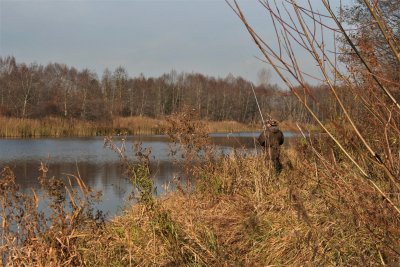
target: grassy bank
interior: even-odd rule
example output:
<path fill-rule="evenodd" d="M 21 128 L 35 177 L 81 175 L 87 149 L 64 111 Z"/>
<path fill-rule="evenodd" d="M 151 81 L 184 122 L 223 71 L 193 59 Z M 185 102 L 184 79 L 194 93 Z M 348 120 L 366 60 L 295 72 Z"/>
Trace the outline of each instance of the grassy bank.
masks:
<path fill-rule="evenodd" d="M 244 159 L 232 158 L 219 161 L 218 165 L 208 166 L 214 170 L 202 170 L 203 179 L 195 193 L 188 195 L 177 191 L 159 202 L 157 211 L 146 212 L 146 205 L 139 205 L 128 209 L 124 215 L 113 220 L 101 233 L 98 240 L 90 243 L 94 246 L 85 256 L 95 265 L 108 266 L 112 265 L 125 266 L 129 265 L 186 266 L 196 265 L 201 266 L 260 266 L 377 266 L 399 258 L 385 242 L 376 243 L 374 235 L 382 236 L 387 233 L 398 238 L 398 231 L 388 225 L 384 226 L 381 216 L 388 212 L 395 216 L 387 206 L 384 210 L 376 210 L 369 196 L 361 203 L 359 194 L 342 198 L 349 188 L 354 192 L 355 183 L 346 179 L 340 193 L 331 188 L 332 184 L 321 183 L 313 173 L 312 167 L 302 171 L 305 166 L 299 162 L 295 162 L 294 170 L 286 171 L 279 177 L 274 176 L 270 170 L 264 167 L 264 161 L 262 157 Z M 364 207 L 377 212 L 374 220 L 363 212 Z M 361 190 L 365 193 L 372 193 L 364 183 Z M 396 239 L 391 246 L 398 246 Z"/>
<path fill-rule="evenodd" d="M 288 266 L 376 266 L 398 259 L 400 221 L 393 209 L 368 186 L 368 182 L 359 180 L 345 167 L 335 167 L 340 176 L 326 177 L 324 171 L 315 168 L 312 162 L 304 162 L 298 152 L 292 150 L 285 153 L 285 169 L 278 177 L 266 164 L 262 155 L 246 158 L 234 156 L 210 160 L 201 166 L 194 166 L 192 179 L 196 178 L 197 184 L 195 192 L 189 193 L 182 189 L 172 193 L 163 199 L 141 200 L 139 204 L 127 208 L 123 215 L 103 224 L 86 206 L 90 199 L 74 199 L 71 212 L 58 210 L 52 222 L 53 226 L 39 230 L 37 224 L 41 217 L 32 211 L 15 217 L 24 233 L 29 234 L 29 239 L 23 241 L 10 234 L 4 235 L 9 242 L 0 246 L 3 256 L 17 265 L 59 266 L 64 265 L 107 266 L 222 266 L 265 266 L 269 265 Z M 3 173 L 2 189 L 6 180 L 10 186 L 10 174 Z M 52 199 L 57 203 L 59 195 L 51 192 Z M 57 184 L 53 181 L 47 185 L 52 191 Z M 146 172 L 137 168 L 135 173 L 147 176 Z M 88 191 L 83 184 L 81 188 L 88 195 Z M 388 189 L 383 181 L 377 182 Z M 2 201 L 7 193 L 2 191 Z"/>
<path fill-rule="evenodd" d="M 53 215 L 46 219 L 38 209 L 38 199 L 35 194 L 28 196 L 19 192 L 13 174 L 9 169 L 5 169 L 0 180 L 0 214 L 2 221 L 0 250 L 4 264 L 52 266 L 72 265 L 99 266 L 290 266 L 378 266 L 400 261 L 400 228 L 398 183 L 389 180 L 381 170 L 370 165 L 371 179 L 367 179 L 337 152 L 332 150 L 329 140 L 300 141 L 297 145 L 287 149 L 282 153 L 283 172 L 277 175 L 266 160 L 264 154 L 245 156 L 239 153 L 223 156 L 218 155 L 212 147 L 206 147 L 207 138 L 202 122 L 186 120 L 187 116 L 183 114 L 170 121 L 171 126 L 166 129 L 172 140 L 180 143 L 185 159 L 179 163 L 184 173 L 176 184 L 177 190 L 160 199 L 154 198 L 151 173 L 157 171 L 150 168 L 148 151 L 137 147 L 135 162 L 109 139 L 105 145 L 120 155 L 122 164 L 135 189 L 138 204 L 126 208 L 124 214 L 106 222 L 101 213 L 96 213 L 92 207 L 98 195 L 86 186 L 79 177 L 71 177 L 69 182 L 47 177 L 47 166 L 41 165 L 42 174 L 39 180 L 51 201 L 49 206 Z M 188 188 L 179 181 L 192 182 L 197 186 Z M 197 154 L 199 147 L 205 148 L 205 153 Z M 70 187 L 73 183 L 78 184 L 79 191 Z"/>

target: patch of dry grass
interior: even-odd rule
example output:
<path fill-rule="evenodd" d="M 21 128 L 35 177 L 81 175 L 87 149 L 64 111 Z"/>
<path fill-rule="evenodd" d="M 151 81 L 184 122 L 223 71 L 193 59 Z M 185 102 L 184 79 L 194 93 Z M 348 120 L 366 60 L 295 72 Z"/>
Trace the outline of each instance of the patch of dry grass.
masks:
<path fill-rule="evenodd" d="M 93 205 L 98 199 L 98 193 L 90 190 L 79 177 L 71 177 L 66 180 L 57 179 L 53 177 L 47 177 L 48 166 L 42 164 L 40 168 L 41 174 L 39 181 L 48 199 L 47 213 L 39 208 L 39 201 L 43 201 L 32 191 L 32 195 L 21 194 L 13 172 L 8 167 L 4 168 L 0 174 L 0 220 L 1 224 L 0 231 L 0 260 L 3 266 L 80 266 L 86 263 L 82 253 L 86 243 L 96 238 L 96 234 L 105 222 L 101 212 L 95 212 Z M 77 184 L 78 189 L 74 189 L 73 184 Z"/>
<path fill-rule="evenodd" d="M 257 128 L 250 125 L 234 121 L 205 121 L 204 123 L 206 124 L 208 128 L 210 133 L 217 132 L 243 132 L 256 130 Z"/>
<path fill-rule="evenodd" d="M 225 265 L 258 266 L 276 265 L 283 266 L 325 266 L 329 265 L 348 266 L 378 266 L 385 262 L 400 260 L 396 251 L 399 245 L 397 228 L 400 223 L 392 209 L 371 190 L 367 184 L 354 181 L 354 174 L 342 174 L 341 178 L 336 177 L 339 187 L 317 176 L 314 167 L 297 160 L 292 161 L 293 170 L 287 166 L 283 173 L 277 177 L 265 165 L 263 155 L 253 157 L 244 158 L 233 156 L 222 159 L 215 165 L 210 163 L 197 169 L 199 176 L 198 185 L 194 193 L 175 192 L 162 199 L 157 200 L 158 210 L 148 213 L 145 205 L 136 205 L 108 224 L 96 242 L 91 244 L 96 248 L 87 251 L 86 257 L 93 259 L 97 256 L 96 264 L 104 266 L 109 265 L 177 266 L 184 265 L 217 266 Z M 296 152 L 290 151 L 285 157 L 296 157 Z"/>
<path fill-rule="evenodd" d="M 39 119 L 16 118 L 0 117 L 0 123 L 2 126 L 0 129 L 0 137 L 16 138 L 17 137 L 29 138 L 33 137 L 55 137 L 74 136 L 78 137 L 89 136 L 94 136 L 116 134 L 141 135 L 154 134 L 164 134 L 168 124 L 167 119 L 158 119 L 142 116 L 136 116 L 132 117 L 117 117 L 107 122 L 93 122 L 74 119 L 67 119 L 56 117 L 50 117 Z M 237 122 L 231 121 L 213 122 L 215 121 L 201 121 L 206 125 L 209 132 L 235 132 L 256 130 L 256 127 L 251 126 Z"/>
<path fill-rule="evenodd" d="M 0 137 L 21 137 L 25 138 L 32 137 L 47 137 L 78 136 L 76 137 L 85 136 L 92 136 L 103 135 L 107 133 L 107 126 L 103 123 L 97 123 L 73 119 L 66 119 L 55 117 L 49 117 L 41 119 L 34 119 L 14 118 L 0 117 L 0 123 L 3 127 L 0 127 Z"/>
<path fill-rule="evenodd" d="M 284 170 L 279 176 L 275 175 L 263 154 L 245 157 L 234 153 L 228 156 L 216 156 L 211 149 L 202 158 L 201 164 L 192 163 L 193 155 L 189 160 L 187 175 L 196 182 L 196 190 L 188 192 L 181 189 L 162 199 L 158 199 L 150 213 L 145 203 L 139 204 L 107 225 L 104 237 L 107 241 L 113 235 L 115 243 L 104 246 L 105 242 L 101 241 L 95 251 L 105 251 L 107 262 L 96 262 L 101 265 L 120 264 L 176 266 L 188 265 L 211 266 L 227 265 L 258 266 L 276 265 L 281 266 L 330 266 L 376 266 L 399 261 L 399 239 L 400 219 L 396 211 L 353 166 L 344 161 L 329 157 L 324 151 L 319 152 L 307 142 L 301 141 L 297 146 L 287 149 L 283 154 Z M 187 138 L 178 135 L 180 141 L 189 155 L 198 149 L 196 141 L 191 139 L 196 128 L 205 129 L 200 125 L 190 122 L 190 113 L 184 113 L 173 118 L 171 135 L 176 137 L 175 131 L 188 134 Z M 397 191 L 381 172 L 375 172 L 375 182 L 388 193 Z M 116 250 L 122 253 L 124 262 L 120 263 L 121 257 L 110 257 Z M 399 198 L 393 198 L 395 205 L 399 205 Z M 115 232 L 121 232 L 116 239 Z"/>
<path fill-rule="evenodd" d="M 109 140 L 108 145 L 120 155 L 128 175 L 138 193 L 138 204 L 126 209 L 124 214 L 104 224 L 98 222 L 98 217 L 89 216 L 92 210 L 88 193 L 83 194 L 83 198 L 71 191 L 68 186 L 53 179 L 48 180 L 42 177 L 41 182 L 49 194 L 54 212 L 50 227 L 40 228 L 42 220 L 34 206 L 35 200 L 21 194 L 13 183 L 13 174 L 8 171 L 4 172 L 0 185 L 0 214 L 3 220 L 19 225 L 29 231 L 13 232 L 3 222 L 1 250 L 4 264 L 56 266 L 67 265 L 108 266 L 222 266 L 378 266 L 400 261 L 400 218 L 394 206 L 399 206 L 398 185 L 387 179 L 384 172 L 371 168 L 373 182 L 392 198 L 390 203 L 356 168 L 325 147 L 327 143 L 320 140 L 321 149 L 303 140 L 283 152 L 282 159 L 284 167 L 282 173 L 277 176 L 263 154 L 247 155 L 233 152 L 228 156 L 221 156 L 208 149 L 206 154 L 198 153 L 200 148 L 207 143 L 204 133 L 205 126 L 192 118 L 193 114 L 185 111 L 169 119 L 171 125 L 168 132 L 172 139 L 181 143 L 187 162 L 182 165 L 185 171 L 181 179 L 195 182 L 195 188 L 186 189 L 178 183 L 178 190 L 161 199 L 155 199 L 151 193 L 153 184 L 150 178 L 148 155 L 139 147 L 136 154 L 140 159 L 140 163 L 133 162 Z M 70 209 L 65 209 L 67 192 L 77 201 L 70 202 Z M 91 192 L 82 183 L 79 187 L 82 192 Z"/>
<path fill-rule="evenodd" d="M 144 116 L 135 116 L 133 117 L 117 117 L 112 120 L 112 127 L 115 131 L 120 132 L 125 132 L 129 134 L 162 134 L 163 130 L 166 126 L 166 121 L 161 119 L 157 119 Z"/>

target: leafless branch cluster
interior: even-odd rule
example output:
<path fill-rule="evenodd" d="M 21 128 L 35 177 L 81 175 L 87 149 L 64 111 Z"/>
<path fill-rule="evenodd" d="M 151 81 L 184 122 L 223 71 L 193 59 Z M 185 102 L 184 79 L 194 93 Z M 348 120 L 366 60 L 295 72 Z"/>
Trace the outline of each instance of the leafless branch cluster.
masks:
<path fill-rule="evenodd" d="M 367 182 L 374 193 L 383 198 L 400 216 L 399 185 L 400 163 L 399 152 L 400 114 L 398 73 L 389 76 L 387 69 L 400 69 L 400 59 L 399 32 L 397 28 L 392 28 L 387 20 L 389 12 L 388 6 L 392 7 L 390 14 L 400 14 L 399 8 L 391 1 L 373 1 L 367 0 L 357 1 L 357 5 L 347 10 L 362 9 L 364 16 L 369 18 L 374 35 L 362 34 L 363 28 L 345 30 L 349 26 L 359 26 L 360 22 L 336 14 L 336 11 L 327 0 L 321 0 L 323 10 L 315 10 L 315 2 L 309 1 L 301 5 L 295 0 L 277 1 L 271 0 L 259 0 L 260 8 L 264 9 L 275 32 L 275 38 L 263 36 L 251 26 L 251 16 L 246 15 L 239 1 L 226 1 L 244 25 L 263 56 L 262 60 L 270 65 L 281 79 L 302 104 L 345 157 L 358 172 L 353 178 Z M 342 115 L 329 122 L 321 120 L 317 110 L 311 107 L 316 100 L 313 96 L 308 83 L 311 77 L 317 78 L 329 89 L 334 100 L 331 104 L 339 109 Z M 308 62 L 312 61 L 318 74 L 310 73 L 302 55 L 305 55 Z M 379 45 L 373 46 L 367 40 L 379 39 Z M 379 49 L 387 51 L 386 57 L 378 56 Z M 391 65 L 386 64 L 390 58 Z M 327 168 L 326 164 L 319 168 Z"/>

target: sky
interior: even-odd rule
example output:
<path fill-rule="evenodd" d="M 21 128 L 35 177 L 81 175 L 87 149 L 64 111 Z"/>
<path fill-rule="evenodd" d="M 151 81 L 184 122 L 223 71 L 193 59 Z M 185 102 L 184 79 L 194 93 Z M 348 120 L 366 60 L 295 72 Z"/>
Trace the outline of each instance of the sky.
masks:
<path fill-rule="evenodd" d="M 124 66 L 131 78 L 143 74 L 147 77 L 156 77 L 174 70 L 181 72 L 196 72 L 215 77 L 225 77 L 230 73 L 258 83 L 258 72 L 263 68 L 270 69 L 270 67 L 255 57 L 261 57 L 260 52 L 252 41 L 244 26 L 229 7 L 224 0 L 149 0 L 145 1 L 123 0 L 0 0 L 0 56 L 15 56 L 17 62 L 47 64 L 53 62 L 63 63 L 81 69 L 87 68 L 97 73 L 100 77 L 106 68 L 113 70 L 119 66 Z M 254 27 L 267 38 L 274 36 L 274 31 L 264 10 L 257 1 L 251 0 L 238 1 Z M 299 54 L 300 60 L 308 72 L 313 72 L 315 64 L 304 55 Z M 278 77 L 271 72 L 271 83 L 281 83 Z M 322 8 L 321 4 L 316 4 L 316 9 Z"/>

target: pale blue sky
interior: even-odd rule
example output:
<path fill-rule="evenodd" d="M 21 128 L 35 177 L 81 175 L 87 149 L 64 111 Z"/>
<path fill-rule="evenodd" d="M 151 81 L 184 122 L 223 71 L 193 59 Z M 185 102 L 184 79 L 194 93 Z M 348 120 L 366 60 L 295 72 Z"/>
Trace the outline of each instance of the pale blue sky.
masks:
<path fill-rule="evenodd" d="M 230 73 L 257 82 L 257 72 L 266 65 L 253 57 L 261 56 L 242 24 L 233 12 L 223 0 L 196 0 L 176 1 L 170 0 L 148 1 L 118 0 L 114 1 L 76 0 L 0 0 L 0 56 L 14 55 L 19 62 L 46 64 L 50 62 L 59 62 L 82 69 L 87 68 L 101 75 L 106 67 L 112 70 L 120 65 L 126 68 L 130 76 L 135 76 L 142 72 L 145 76 L 158 76 L 174 69 L 180 72 L 197 72 L 216 77 L 224 77 Z M 264 10 L 257 1 L 240 1 L 255 28 L 267 36 L 273 37 L 273 30 Z M 303 58 L 306 69 L 312 72 L 313 64 L 310 60 Z M 272 74 L 273 82 L 280 83 L 276 76 Z M 320 8 L 321 4 L 316 5 L 316 9 Z"/>

